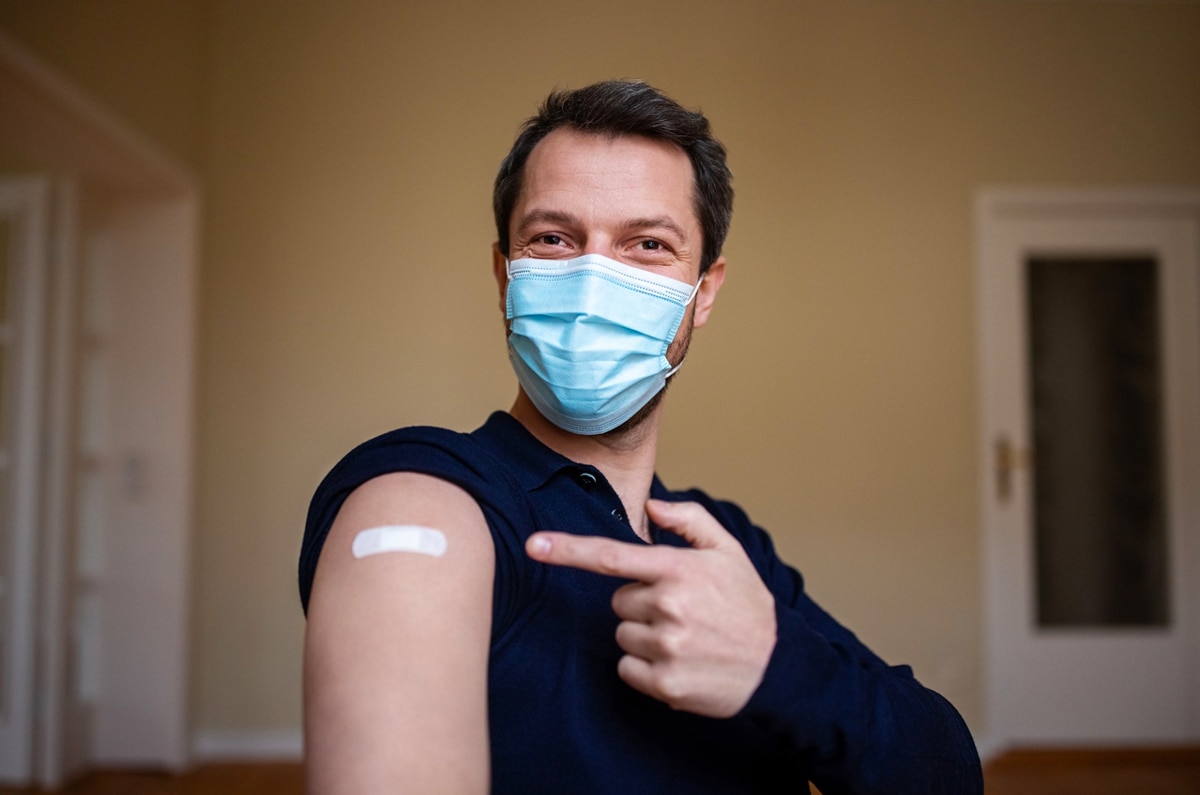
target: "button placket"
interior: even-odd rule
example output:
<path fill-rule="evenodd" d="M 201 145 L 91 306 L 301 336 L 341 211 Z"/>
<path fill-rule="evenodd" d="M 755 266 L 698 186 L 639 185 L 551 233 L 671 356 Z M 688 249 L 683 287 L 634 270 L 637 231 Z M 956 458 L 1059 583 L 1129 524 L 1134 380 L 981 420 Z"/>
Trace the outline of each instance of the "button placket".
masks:
<path fill-rule="evenodd" d="M 574 473 L 573 477 L 577 484 L 586 492 L 593 495 L 601 485 L 601 480 L 599 476 L 592 471 L 584 470 L 579 470 Z M 629 527 L 629 521 L 627 515 L 621 506 L 610 509 L 610 516 L 615 520 Z"/>

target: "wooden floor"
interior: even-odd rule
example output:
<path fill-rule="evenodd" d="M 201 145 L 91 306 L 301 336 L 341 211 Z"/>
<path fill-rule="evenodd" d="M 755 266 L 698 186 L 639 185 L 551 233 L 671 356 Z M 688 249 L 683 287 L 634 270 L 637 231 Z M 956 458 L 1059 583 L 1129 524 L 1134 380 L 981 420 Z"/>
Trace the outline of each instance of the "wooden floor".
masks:
<path fill-rule="evenodd" d="M 301 795 L 304 791 L 302 766 L 294 763 L 266 764 L 231 764 L 205 764 L 182 776 L 153 772 L 113 771 L 90 772 L 61 791 L 70 795 Z M 0 787 L 0 795 L 25 795 L 43 791 L 31 789 L 13 789 Z"/>
<path fill-rule="evenodd" d="M 1114 751 L 1062 751 L 1038 750 L 1012 751 L 994 760 L 985 767 L 986 795 L 1143 795 L 1200 795 L 1200 747 Z"/>
<path fill-rule="evenodd" d="M 1200 748 L 1128 751 L 1015 751 L 1004 755 L 985 766 L 986 795 L 1200 795 Z M 185 776 L 173 776 L 160 773 L 107 771 L 90 773 L 62 791 L 68 795 L 303 795 L 303 776 L 299 764 L 213 764 L 201 766 Z M 39 790 L 0 788 L 0 795 L 29 795 Z"/>

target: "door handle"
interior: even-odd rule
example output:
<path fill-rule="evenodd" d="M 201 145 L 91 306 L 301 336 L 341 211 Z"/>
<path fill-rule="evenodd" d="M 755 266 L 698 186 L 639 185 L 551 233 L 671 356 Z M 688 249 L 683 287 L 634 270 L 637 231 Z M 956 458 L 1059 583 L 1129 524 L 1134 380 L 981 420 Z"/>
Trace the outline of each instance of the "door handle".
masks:
<path fill-rule="evenodd" d="M 1032 467 L 1032 456 L 1031 451 L 1017 447 L 1012 443 L 1007 434 L 1002 434 L 996 438 L 993 449 L 994 453 L 994 469 L 997 499 L 1003 503 L 1008 502 L 1012 497 L 1014 473 L 1018 470 Z"/>

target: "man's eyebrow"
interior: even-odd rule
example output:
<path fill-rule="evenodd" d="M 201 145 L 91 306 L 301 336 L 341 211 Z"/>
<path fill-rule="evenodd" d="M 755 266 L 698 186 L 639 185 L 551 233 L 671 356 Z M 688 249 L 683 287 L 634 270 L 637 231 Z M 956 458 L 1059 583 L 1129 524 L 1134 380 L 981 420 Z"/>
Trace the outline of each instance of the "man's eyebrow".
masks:
<path fill-rule="evenodd" d="M 556 209 L 533 209 L 518 220 L 516 229 L 521 230 L 536 224 L 548 223 L 568 227 L 578 227 L 582 223 L 576 215 Z M 668 216 L 657 216 L 653 217 L 632 218 L 622 222 L 621 227 L 624 231 L 661 230 L 669 231 L 681 240 L 686 240 L 687 236 L 681 226 Z"/>
<path fill-rule="evenodd" d="M 548 209 L 535 209 L 518 219 L 517 229 L 523 229 L 533 224 L 548 223 L 566 226 L 575 226 L 579 225 L 579 219 L 572 214 L 558 210 Z"/>
<path fill-rule="evenodd" d="M 665 216 L 629 219 L 621 225 L 626 230 L 644 230 L 657 229 L 666 230 L 672 233 L 681 240 L 686 240 L 687 236 L 681 226 L 669 217 Z"/>

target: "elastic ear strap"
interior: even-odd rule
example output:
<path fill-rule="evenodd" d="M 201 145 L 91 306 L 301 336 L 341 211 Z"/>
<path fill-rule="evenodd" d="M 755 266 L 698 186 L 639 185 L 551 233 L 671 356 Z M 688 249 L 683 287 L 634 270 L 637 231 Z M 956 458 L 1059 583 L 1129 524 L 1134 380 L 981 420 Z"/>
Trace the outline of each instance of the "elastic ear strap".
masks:
<path fill-rule="evenodd" d="M 700 287 L 707 275 L 700 277 L 691 294 L 684 305 L 685 310 L 688 305 L 690 304 L 697 294 Z M 674 375 L 686 360 L 686 356 L 685 359 L 680 361 L 680 362 L 669 370 L 664 376 L 664 380 Z"/>

